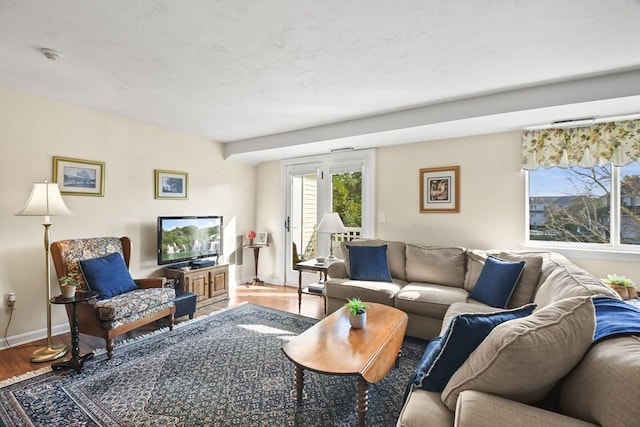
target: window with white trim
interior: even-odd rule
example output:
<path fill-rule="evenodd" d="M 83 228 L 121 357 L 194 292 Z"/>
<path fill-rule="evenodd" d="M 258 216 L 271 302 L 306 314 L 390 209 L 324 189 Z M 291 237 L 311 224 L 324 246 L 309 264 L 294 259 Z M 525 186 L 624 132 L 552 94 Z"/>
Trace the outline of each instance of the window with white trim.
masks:
<path fill-rule="evenodd" d="M 607 250 L 640 251 L 640 120 L 627 120 L 616 122 L 598 123 L 580 127 L 525 130 L 522 135 L 522 164 L 527 174 L 527 243 L 551 246 L 577 247 Z"/>
<path fill-rule="evenodd" d="M 603 166 L 595 165 L 591 168 L 583 168 L 578 166 L 565 168 L 555 167 L 547 169 L 541 168 L 528 172 L 529 229 L 528 236 L 530 242 L 553 242 L 586 243 L 616 248 L 623 247 L 640 248 L 640 163 L 633 162 L 621 167 L 608 164 Z"/>

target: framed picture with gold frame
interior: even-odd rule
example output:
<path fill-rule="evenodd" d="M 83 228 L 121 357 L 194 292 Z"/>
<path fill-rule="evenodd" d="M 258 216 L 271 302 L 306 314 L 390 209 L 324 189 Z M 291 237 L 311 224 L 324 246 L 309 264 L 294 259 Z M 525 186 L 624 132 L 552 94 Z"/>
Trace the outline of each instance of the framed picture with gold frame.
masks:
<path fill-rule="evenodd" d="M 450 167 L 426 168 L 420 169 L 420 213 L 456 213 L 460 212 L 460 166 L 448 166 Z"/>
<path fill-rule="evenodd" d="M 155 169 L 155 199 L 188 199 L 188 173 L 176 171 Z"/>
<path fill-rule="evenodd" d="M 68 195 L 94 196 L 103 197 L 105 184 L 104 180 L 105 172 L 105 163 L 102 162 L 55 156 L 53 158 L 53 174 L 52 181 L 58 184 L 61 194 Z"/>

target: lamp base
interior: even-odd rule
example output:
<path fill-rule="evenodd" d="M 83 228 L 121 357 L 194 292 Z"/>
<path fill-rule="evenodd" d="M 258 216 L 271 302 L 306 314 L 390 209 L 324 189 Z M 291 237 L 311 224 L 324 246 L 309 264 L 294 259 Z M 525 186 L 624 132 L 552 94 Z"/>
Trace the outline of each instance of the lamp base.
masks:
<path fill-rule="evenodd" d="M 31 354 L 30 361 L 38 363 L 52 361 L 62 357 L 67 353 L 67 347 L 62 344 L 53 344 L 49 347 L 43 347 L 36 350 Z"/>
<path fill-rule="evenodd" d="M 336 260 L 337 258 L 331 253 L 326 259 L 327 261 L 331 261 L 332 262 Z"/>

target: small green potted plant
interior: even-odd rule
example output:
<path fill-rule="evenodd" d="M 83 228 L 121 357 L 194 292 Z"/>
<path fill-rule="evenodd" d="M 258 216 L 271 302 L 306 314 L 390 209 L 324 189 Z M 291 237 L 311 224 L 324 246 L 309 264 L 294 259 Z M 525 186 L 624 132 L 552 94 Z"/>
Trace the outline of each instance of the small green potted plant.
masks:
<path fill-rule="evenodd" d="M 63 298 L 72 298 L 75 294 L 77 287 L 80 286 L 80 281 L 74 276 L 69 274 L 58 278 Z"/>
<path fill-rule="evenodd" d="M 355 329 L 361 329 L 365 327 L 366 323 L 366 310 L 370 307 L 357 297 L 347 299 L 345 306 L 348 313 L 351 326 Z"/>
<path fill-rule="evenodd" d="M 615 274 L 609 274 L 605 279 L 601 279 L 604 283 L 619 294 L 623 300 L 632 299 L 636 298 L 637 294 L 634 283 L 631 279 L 629 279 L 624 276 L 619 276 Z"/>

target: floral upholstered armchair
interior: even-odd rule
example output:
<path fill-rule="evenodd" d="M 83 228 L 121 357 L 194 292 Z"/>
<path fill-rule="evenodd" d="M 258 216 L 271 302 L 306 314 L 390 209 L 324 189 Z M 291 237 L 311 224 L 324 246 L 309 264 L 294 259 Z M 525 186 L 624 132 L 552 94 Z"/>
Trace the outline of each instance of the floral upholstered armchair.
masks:
<path fill-rule="evenodd" d="M 174 303 L 175 289 L 163 287 L 165 278 L 156 278 L 133 280 L 128 271 L 131 248 L 131 240 L 126 237 L 101 237 L 58 241 L 51 244 L 51 253 L 58 278 L 72 275 L 79 283 L 79 290 L 91 290 L 99 292 L 98 300 L 89 304 L 81 304 L 77 305 L 79 333 L 105 338 L 108 358 L 112 359 L 115 337 L 161 318 L 168 318 L 169 328 L 173 328 L 175 308 Z M 67 305 L 67 314 L 71 319 L 71 312 Z M 85 278 L 91 282 L 86 284 Z"/>

